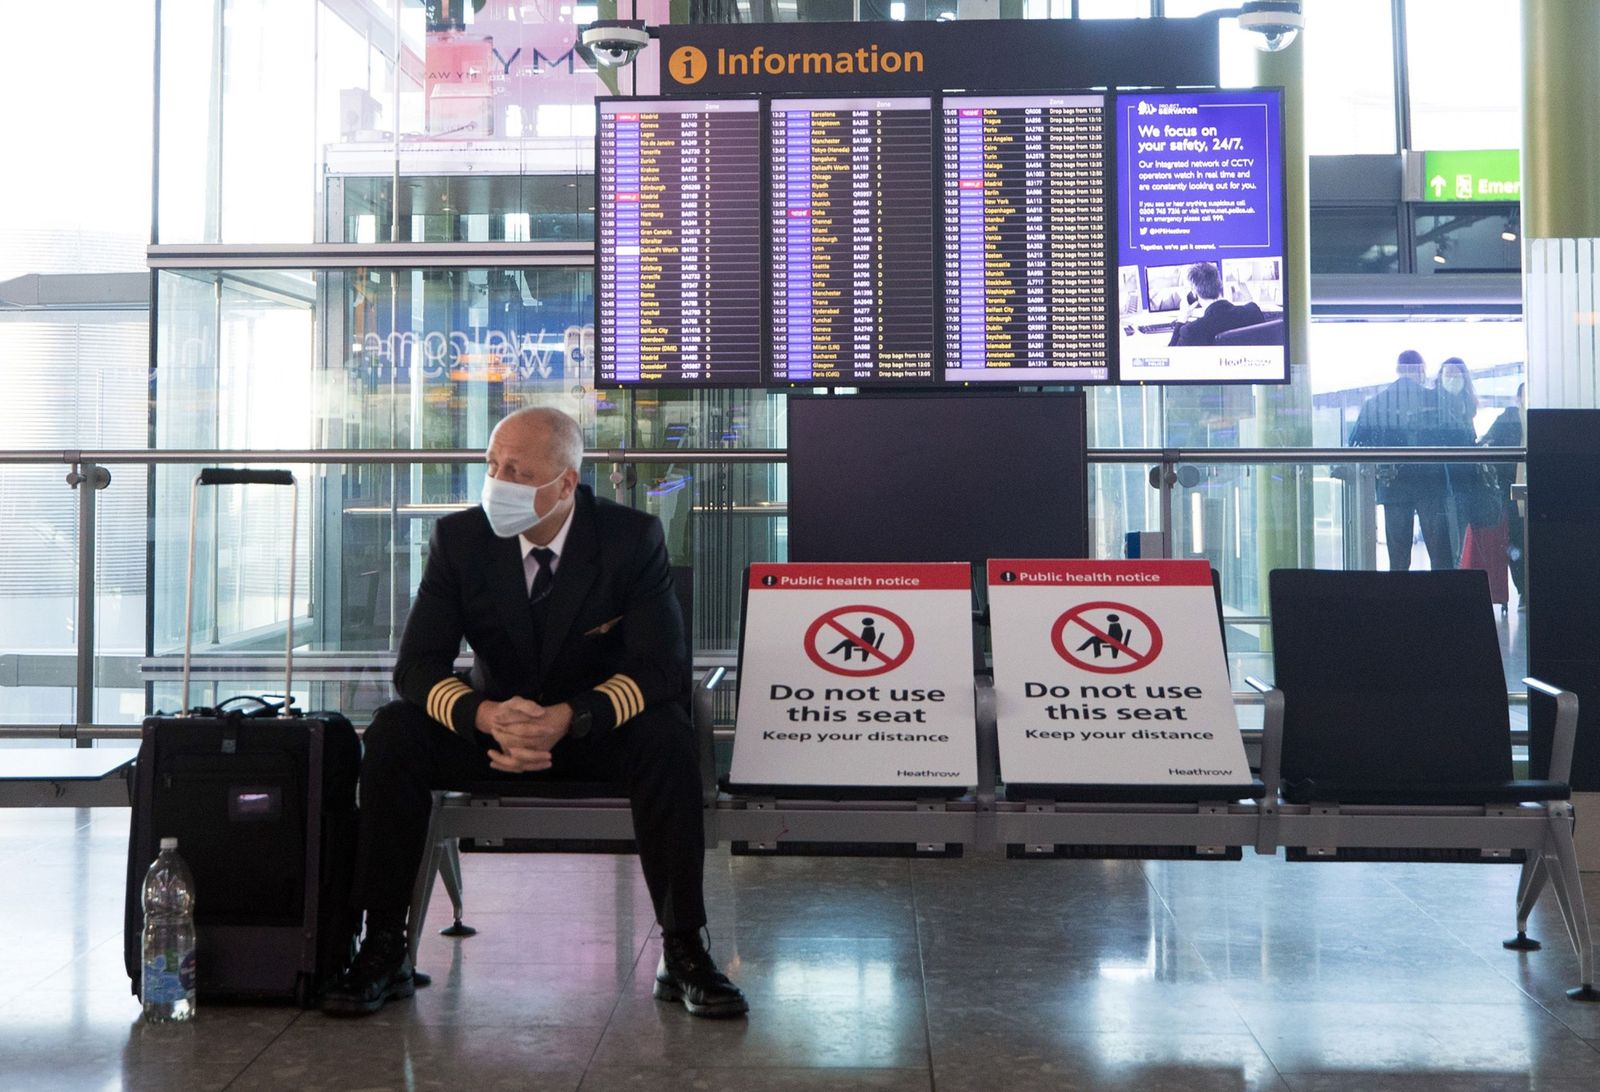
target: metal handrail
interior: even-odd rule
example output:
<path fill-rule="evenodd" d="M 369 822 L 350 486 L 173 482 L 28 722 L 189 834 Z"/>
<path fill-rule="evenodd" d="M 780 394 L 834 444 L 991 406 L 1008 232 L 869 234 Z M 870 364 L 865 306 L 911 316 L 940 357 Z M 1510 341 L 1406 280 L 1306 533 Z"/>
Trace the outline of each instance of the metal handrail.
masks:
<path fill-rule="evenodd" d="M 0 465 L 69 466 L 67 482 L 79 489 L 78 611 L 75 688 L 77 725 L 90 726 L 94 716 L 95 672 L 95 493 L 110 481 L 102 468 L 109 465 L 240 465 L 475 464 L 483 459 L 480 449 L 291 449 L 269 450 L 154 449 L 0 449 Z M 1160 480 L 1163 531 L 1168 529 L 1170 491 L 1178 483 L 1177 464 L 1222 465 L 1295 465 L 1476 462 L 1520 462 L 1526 459 L 1526 448 L 1273 448 L 1092 448 L 1086 454 L 1090 465 L 1157 465 L 1163 469 Z M 585 451 L 587 462 L 626 465 L 703 463 L 724 464 L 782 464 L 788 460 L 784 449 L 685 448 L 654 451 L 604 448 Z M 121 738 L 72 735 L 84 746 L 91 738 Z M 613 471 L 612 479 L 621 491 L 622 475 Z M 0 726 L 0 736 L 16 735 Z M 40 734 L 58 735 L 53 729 Z"/>
<path fill-rule="evenodd" d="M 475 449 L 291 449 L 267 450 L 147 449 L 0 449 L 0 464 L 42 465 L 91 463 L 101 465 L 136 464 L 211 464 L 276 465 L 292 463 L 319 465 L 446 463 L 478 463 L 484 458 L 482 450 Z M 1130 464 L 1158 463 L 1312 465 L 1335 463 L 1367 464 L 1382 463 L 1518 462 L 1526 458 L 1525 447 L 1379 448 L 1334 448 L 1170 448 L 1090 448 L 1086 454 L 1089 463 Z M 785 463 L 788 457 L 785 449 L 760 448 L 744 449 L 708 448 L 649 450 L 608 448 L 585 450 L 584 459 L 591 462 L 654 464 L 698 462 L 721 463 Z"/>

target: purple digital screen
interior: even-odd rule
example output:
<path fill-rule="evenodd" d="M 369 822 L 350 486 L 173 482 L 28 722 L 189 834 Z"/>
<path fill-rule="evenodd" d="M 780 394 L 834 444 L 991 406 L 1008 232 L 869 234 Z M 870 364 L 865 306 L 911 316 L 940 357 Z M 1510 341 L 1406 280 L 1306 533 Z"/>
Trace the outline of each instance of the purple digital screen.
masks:
<path fill-rule="evenodd" d="M 1274 89 L 1125 93 L 1116 98 L 1118 343 L 1121 379 L 1137 382 L 1282 382 L 1287 380 L 1287 328 L 1285 320 L 1284 189 L 1281 129 L 1281 92 Z"/>

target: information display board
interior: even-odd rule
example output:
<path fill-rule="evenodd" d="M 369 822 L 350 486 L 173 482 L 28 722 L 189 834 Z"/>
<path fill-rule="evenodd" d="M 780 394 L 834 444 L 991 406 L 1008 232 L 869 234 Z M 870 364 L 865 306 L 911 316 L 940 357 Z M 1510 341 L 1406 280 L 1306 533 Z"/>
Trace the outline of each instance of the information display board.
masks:
<path fill-rule="evenodd" d="M 1273 89 L 1128 93 L 1116 96 L 1117 275 L 1120 379 L 1146 382 L 1287 382 L 1285 223 L 1280 91 Z"/>
<path fill-rule="evenodd" d="M 753 386 L 762 383 L 760 103 L 754 99 L 677 100 L 601 99 L 597 151 L 598 266 L 596 383 L 603 385 Z"/>
<path fill-rule="evenodd" d="M 730 773 L 730 788 L 748 793 L 793 789 L 899 789 L 958 795 L 977 780 L 971 621 L 971 568 L 965 564 L 761 564 L 749 567 L 739 666 L 738 725 Z"/>
<path fill-rule="evenodd" d="M 988 574 L 1000 764 L 1009 791 L 1020 785 L 1077 786 L 1195 786 L 1230 796 L 1250 790 L 1252 780 L 1238 727 L 1208 562 L 1187 560 L 1135 561 L 1032 560 L 990 560 Z"/>
<path fill-rule="evenodd" d="M 854 385 L 902 382 L 928 384 L 935 380 L 935 301 L 938 296 L 935 263 L 932 104 L 930 97 L 775 99 L 770 102 L 771 381 L 778 384 Z"/>
<path fill-rule="evenodd" d="M 1047 383 L 1101 381 L 1109 379 L 1109 315 L 1113 307 L 1107 258 L 1106 103 L 1104 95 L 951 95 L 942 99 L 945 379 L 951 382 Z"/>

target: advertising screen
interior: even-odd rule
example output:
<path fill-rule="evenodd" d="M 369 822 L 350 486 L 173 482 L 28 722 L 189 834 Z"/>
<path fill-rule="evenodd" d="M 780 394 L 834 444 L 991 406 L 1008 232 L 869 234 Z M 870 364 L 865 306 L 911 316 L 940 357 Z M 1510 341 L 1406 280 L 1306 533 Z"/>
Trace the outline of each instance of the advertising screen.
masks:
<path fill-rule="evenodd" d="M 933 145 L 930 97 L 875 98 L 777 99 L 770 103 L 771 380 L 779 384 L 855 385 L 891 382 L 930 383 L 935 379 L 935 303 Z"/>
<path fill-rule="evenodd" d="M 1116 98 L 1118 318 L 1119 378 L 1137 382 L 1282 382 L 1287 380 L 1287 335 L 1284 284 L 1284 185 L 1279 90 L 1124 93 Z"/>
<path fill-rule="evenodd" d="M 761 384 L 761 313 L 760 106 L 756 99 L 690 100 L 600 99 L 597 147 L 598 281 L 596 384 L 603 385 L 752 386 Z"/>
<path fill-rule="evenodd" d="M 1109 373 L 1108 314 L 1106 139 L 1104 95 L 952 95 L 942 99 L 945 377 L 950 382 L 1047 383 L 1105 381 Z"/>

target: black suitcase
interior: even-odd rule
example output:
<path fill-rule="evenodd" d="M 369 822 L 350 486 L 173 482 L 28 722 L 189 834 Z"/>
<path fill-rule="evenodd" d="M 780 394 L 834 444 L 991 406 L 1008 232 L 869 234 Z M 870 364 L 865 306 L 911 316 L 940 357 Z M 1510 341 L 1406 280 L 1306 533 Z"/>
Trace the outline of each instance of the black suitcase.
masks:
<path fill-rule="evenodd" d="M 233 699 L 216 708 L 189 709 L 190 622 L 186 628 L 181 714 L 146 718 L 134 776 L 125 915 L 125 962 L 135 996 L 141 988 L 142 883 L 162 837 L 175 837 L 195 880 L 197 992 L 200 1000 L 290 1000 L 303 1006 L 311 1004 L 327 981 L 342 969 L 352 953 L 358 922 L 349 898 L 356 832 L 356 788 L 360 754 L 357 736 L 348 720 L 335 712 L 301 715 L 289 706 L 292 683 L 293 560 L 291 556 L 289 629 L 283 704 L 273 705 L 259 699 Z M 245 484 L 296 485 L 289 472 L 207 469 L 195 478 L 193 500 L 202 485 Z M 194 512 L 192 503 L 188 599 L 193 591 Z"/>

